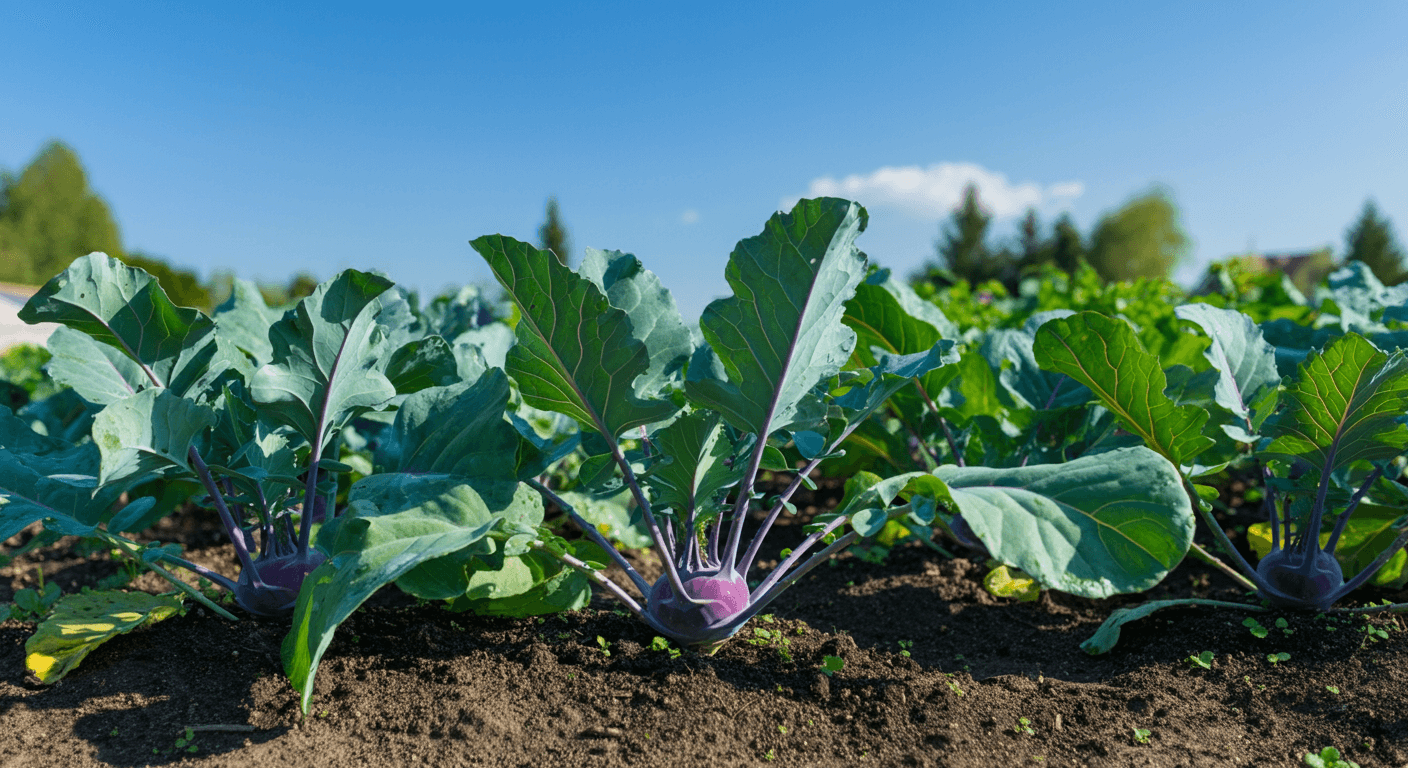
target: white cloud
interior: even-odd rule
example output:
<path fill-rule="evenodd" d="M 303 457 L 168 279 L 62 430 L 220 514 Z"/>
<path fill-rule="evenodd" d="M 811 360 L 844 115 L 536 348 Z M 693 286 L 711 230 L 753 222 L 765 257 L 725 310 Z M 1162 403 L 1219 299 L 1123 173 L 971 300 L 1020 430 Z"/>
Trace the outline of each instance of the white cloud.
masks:
<path fill-rule="evenodd" d="M 933 219 L 945 217 L 962 202 L 965 188 L 970 184 L 978 186 L 980 202 L 997 218 L 1017 217 L 1029 207 L 1042 207 L 1049 203 L 1064 204 L 1084 193 L 1084 184 L 1079 181 L 1065 181 L 1043 186 L 1034 182 L 1010 183 L 1005 175 L 972 163 L 937 163 L 924 168 L 919 166 L 883 167 L 867 175 L 854 174 L 841 179 L 824 177 L 812 180 L 808 196 L 835 196 L 856 200 L 869 207 L 892 207 L 920 217 Z M 796 202 L 793 198 L 782 202 L 787 210 Z"/>
<path fill-rule="evenodd" d="M 700 217 L 698 211 L 693 209 L 688 209 L 683 212 L 680 218 L 680 221 L 685 224 L 694 224 L 698 222 Z"/>

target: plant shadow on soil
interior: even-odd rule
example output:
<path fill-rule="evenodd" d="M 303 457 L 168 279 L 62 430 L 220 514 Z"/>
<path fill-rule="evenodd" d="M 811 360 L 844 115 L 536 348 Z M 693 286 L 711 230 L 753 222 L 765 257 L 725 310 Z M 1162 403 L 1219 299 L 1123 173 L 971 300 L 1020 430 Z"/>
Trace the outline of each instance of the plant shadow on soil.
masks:
<path fill-rule="evenodd" d="M 1302 766 L 1302 755 L 1332 744 L 1365 768 L 1408 762 L 1408 648 L 1397 617 L 1372 619 L 1388 638 L 1362 632 L 1367 621 L 1272 613 L 1257 616 L 1270 633 L 1258 639 L 1241 623 L 1246 614 L 1202 608 L 1167 611 L 1128 625 L 1115 651 L 1093 658 L 1078 648 L 1112 609 L 1153 599 L 1194 596 L 1236 600 L 1240 594 L 1225 576 L 1189 560 L 1148 594 L 1092 601 L 1049 592 L 1030 604 L 995 598 L 982 588 L 985 565 L 914 546 L 897 548 L 880 564 L 848 556 L 811 573 L 714 656 L 651 650 L 653 631 L 601 598 L 588 610 L 542 618 L 506 619 L 454 614 L 385 590 L 339 628 L 318 673 L 313 715 L 302 719 L 278 658 L 286 622 L 221 620 L 199 609 L 117 638 L 95 651 L 60 684 L 44 688 L 25 680 L 22 648 L 34 625 L 11 621 L 0 624 L 0 762 L 4 766 L 274 765 L 619 766 L 741 765 L 1090 766 Z M 111 574 L 113 565 L 61 542 L 0 568 L 0 601 L 33 582 L 36 563 L 67 590 Z M 159 535 L 186 542 L 192 558 L 233 573 L 231 552 L 206 536 L 201 516 L 185 514 Z M 190 745 L 175 746 L 188 726 L 240 726 L 252 731 L 199 730 Z M 845 667 L 830 677 L 821 672 L 824 655 L 844 658 Z M 1214 653 L 1209 670 L 1186 661 L 1204 650 Z M 162 584 L 144 575 L 136 586 L 160 591 Z M 1403 594 L 1370 593 L 1363 597 L 1403 599 Z M 1291 654 L 1273 665 L 1269 653 Z"/>

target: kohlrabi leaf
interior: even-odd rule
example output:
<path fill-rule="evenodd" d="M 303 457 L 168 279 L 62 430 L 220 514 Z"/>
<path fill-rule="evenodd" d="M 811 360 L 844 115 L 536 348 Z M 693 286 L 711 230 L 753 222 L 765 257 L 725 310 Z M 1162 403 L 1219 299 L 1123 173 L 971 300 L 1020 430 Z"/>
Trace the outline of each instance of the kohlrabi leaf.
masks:
<path fill-rule="evenodd" d="M 44 685 L 56 683 L 80 663 L 90 652 L 111 638 L 141 626 L 157 622 L 175 615 L 182 609 L 182 600 L 177 595 L 153 595 L 142 592 L 125 592 L 108 590 L 65 595 L 54 605 L 53 613 L 38 626 L 34 634 L 25 643 L 25 666 Z"/>
<path fill-rule="evenodd" d="M 102 455 L 99 482 L 104 484 L 134 481 L 148 474 L 176 469 L 189 471 L 187 452 L 200 433 L 215 423 L 217 417 L 215 411 L 162 389 L 148 389 L 110 405 L 95 417 L 92 433 Z"/>
<path fill-rule="evenodd" d="M 819 381 L 836 374 L 849 358 L 856 342 L 856 332 L 841 323 L 846 304 L 864 275 L 865 259 L 853 243 L 868 221 L 866 211 L 856 203 L 830 198 L 800 201 L 791 213 L 773 215 L 760 235 L 739 242 L 730 257 L 725 275 L 735 295 L 709 303 L 700 319 L 702 333 L 727 373 L 727 380 L 700 377 L 692 366 L 685 388 L 692 401 L 720 412 L 730 424 L 743 431 L 766 436 L 791 424 L 799 415 L 799 409 Z"/>
<path fill-rule="evenodd" d="M 638 519 L 634 520 L 631 508 L 632 498 L 629 490 L 623 490 L 614 496 L 595 498 L 584 493 L 564 492 L 559 494 L 578 514 L 586 522 L 596 528 L 598 532 L 624 549 L 638 549 L 650 546 L 652 541 L 649 531 Z"/>
<path fill-rule="evenodd" d="M 476 571 L 473 578 L 477 579 L 464 596 L 454 599 L 448 606 L 450 610 L 461 612 L 468 611 L 479 615 L 520 617 L 556 613 L 586 607 L 591 597 L 590 581 L 576 570 L 566 567 L 550 555 L 534 551 L 519 557 L 506 559 L 504 568 L 499 571 Z M 515 586 L 532 582 L 532 588 L 522 592 L 514 592 Z M 493 591 L 485 594 L 492 585 Z"/>
<path fill-rule="evenodd" d="M 1408 447 L 1408 430 L 1400 420 L 1408 409 L 1408 357 L 1400 350 L 1388 355 L 1357 334 L 1349 333 L 1330 343 L 1322 352 L 1312 354 L 1300 367 L 1299 376 L 1283 396 L 1284 409 L 1270 418 L 1262 431 L 1274 438 L 1266 451 L 1267 455 L 1305 459 L 1318 471 L 1331 472 L 1356 460 L 1380 460 L 1392 458 Z"/>
<path fill-rule="evenodd" d="M 643 400 L 658 396 L 670 381 L 679 379 L 694 348 L 689 329 L 685 326 L 670 292 L 662 286 L 657 276 L 645 268 L 635 256 L 618 251 L 608 251 L 586 248 L 578 271 L 605 293 L 611 305 L 625 312 L 630 319 L 634 337 L 644 344 L 649 355 L 649 364 L 646 372 L 637 377 L 633 386 L 635 394 Z"/>
<path fill-rule="evenodd" d="M 679 409 L 668 401 L 642 399 L 636 395 L 635 380 L 651 370 L 651 353 L 637 335 L 625 311 L 611 306 L 606 295 L 593 282 L 573 272 L 548 251 L 499 235 L 478 238 L 470 244 L 482 255 L 520 309 L 516 345 L 509 351 L 505 367 L 518 384 L 525 401 L 533 407 L 563 413 L 614 439 L 631 428 L 667 419 Z"/>
<path fill-rule="evenodd" d="M 23 458 L 7 450 L 0 449 L 0 542 L 16 534 L 31 524 L 43 520 L 49 530 L 66 535 L 83 535 L 90 534 L 124 489 L 111 485 L 99 487 L 94 476 L 83 474 L 63 475 L 43 474 L 28 465 Z"/>
<path fill-rule="evenodd" d="M 141 367 L 152 385 L 170 386 L 180 357 L 185 349 L 209 342 L 215 324 L 196 309 L 178 308 L 170 301 L 155 279 L 144 271 L 100 253 L 94 253 L 76 260 L 63 272 L 46 283 L 27 303 L 18 316 L 27 323 L 54 322 L 85 333 L 102 343 L 114 346 Z"/>
<path fill-rule="evenodd" d="M 377 463 L 388 471 L 448 474 L 471 478 L 514 479 L 520 437 L 504 418 L 504 409 L 509 397 L 508 379 L 500 369 L 491 369 L 475 382 L 423 390 L 407 398 L 398 411 L 392 428 L 377 451 Z"/>
<path fill-rule="evenodd" d="M 23 420 L 16 416 L 8 407 L 0 406 L 0 448 L 19 454 L 41 455 L 54 453 L 68 449 L 72 446 L 66 441 L 37 433 Z"/>
<path fill-rule="evenodd" d="M 936 371 L 958 361 L 958 355 L 952 351 L 954 342 L 940 339 L 930 349 L 902 355 L 884 354 L 864 371 L 868 381 L 853 383 L 848 391 L 833 400 L 833 404 L 840 407 L 847 421 L 854 423 L 868 416 L 917 378 L 926 378 L 932 382 L 952 378 L 952 373 L 935 375 Z"/>
<path fill-rule="evenodd" d="M 1235 310 L 1218 308 L 1208 304 L 1187 304 L 1175 308 L 1176 316 L 1199 325 L 1212 341 L 1203 354 L 1219 375 L 1214 390 L 1215 401 L 1234 415 L 1242 432 L 1234 437 L 1245 442 L 1253 442 L 1244 438 L 1254 435 L 1257 427 L 1269 413 L 1253 413 L 1254 405 L 1265 402 L 1264 395 L 1268 388 L 1274 389 L 1279 385 L 1281 377 L 1277 370 L 1274 348 L 1266 342 L 1259 327 L 1246 315 Z"/>
<path fill-rule="evenodd" d="M 1177 599 L 1150 601 L 1131 608 L 1119 608 L 1114 610 L 1093 636 L 1081 643 L 1081 649 L 1091 655 L 1101 655 L 1113 649 L 1120 639 L 1121 631 L 1125 624 L 1145 618 L 1158 611 L 1173 608 L 1204 606 L 1228 608 L 1252 611 L 1263 611 L 1260 606 L 1240 604 L 1201 598 L 1183 598 Z"/>
<path fill-rule="evenodd" d="M 330 435 L 360 412 L 386 404 L 397 392 L 383 372 L 388 354 L 384 329 L 376 322 L 377 298 L 392 285 L 384 278 L 348 269 L 329 282 L 321 284 L 291 312 L 269 330 L 273 349 L 272 361 L 255 371 L 250 388 L 252 398 L 294 428 L 316 447 L 324 445 Z"/>
<path fill-rule="evenodd" d="M 887 270 L 879 270 L 869 276 L 856 287 L 855 295 L 846 303 L 843 322 L 857 333 L 857 340 L 851 359 L 853 367 L 874 367 L 878 361 L 877 354 L 906 355 L 929 351 L 946 339 L 950 348 L 959 335 L 958 330 L 933 303 L 923 300 L 904 282 L 894 279 Z M 940 370 L 936 368 L 919 375 L 918 384 L 922 392 L 896 392 L 897 407 L 907 412 L 923 413 L 927 404 L 924 395 L 933 400 L 956 374 L 956 369 Z"/>
<path fill-rule="evenodd" d="M 282 318 L 282 312 L 267 306 L 256 284 L 245 279 L 235 279 L 230 297 L 216 309 L 214 318 L 217 334 L 225 338 L 253 359 L 255 364 L 262 366 L 272 360 L 273 347 L 269 339 L 269 327 Z"/>
<path fill-rule="evenodd" d="M 428 336 L 407 343 L 394 351 L 387 364 L 385 373 L 399 395 L 411 394 L 433 387 L 454 384 L 459 380 L 458 363 L 454 351 L 448 342 L 438 336 Z"/>
<path fill-rule="evenodd" d="M 1139 436 L 1152 449 L 1178 465 L 1191 464 L 1191 459 L 1215 443 L 1200 433 L 1208 417 L 1208 411 L 1191 406 L 1176 406 L 1165 394 L 1166 378 L 1158 357 L 1145 350 L 1132 329 L 1126 322 L 1093 312 L 1082 312 L 1072 316 L 1049 321 L 1036 333 L 1035 358 L 1044 369 L 1063 373 L 1089 388 L 1129 431 Z"/>
<path fill-rule="evenodd" d="M 652 492 L 652 505 L 659 509 L 671 509 L 683 519 L 692 511 L 705 512 L 720 493 L 740 481 L 746 468 L 744 461 L 727 462 L 733 454 L 733 447 L 719 416 L 706 412 L 695 412 L 682 417 L 654 434 L 655 447 L 663 458 L 653 465 L 643 477 Z"/>
<path fill-rule="evenodd" d="M 85 333 L 61 326 L 52 333 L 47 343 L 47 348 L 52 356 L 48 369 L 49 375 L 58 383 L 72 387 L 82 398 L 99 405 L 104 405 L 118 401 L 152 385 L 141 366 L 117 348 L 100 343 Z"/>
<path fill-rule="evenodd" d="M 979 348 L 992 367 L 998 371 L 998 381 L 1019 407 L 1037 410 L 1052 410 L 1084 405 L 1095 398 L 1089 388 L 1064 373 L 1043 370 L 1037 361 L 1034 348 L 1036 330 L 1041 325 L 1029 323 L 1025 329 L 999 329 L 987 334 Z M 1057 310 L 1034 316 L 1032 320 L 1065 318 L 1071 313 Z"/>
<path fill-rule="evenodd" d="M 535 503 L 537 495 L 526 493 L 511 497 L 508 507 L 492 508 L 474 488 L 459 478 L 441 475 L 384 474 L 366 478 L 354 485 L 349 494 L 349 512 L 325 525 L 319 536 L 319 546 L 333 557 L 308 575 L 298 596 L 292 630 L 283 643 L 284 670 L 301 697 L 302 710 L 306 713 L 310 706 L 316 669 L 338 625 L 378 589 L 423 563 L 462 550 L 480 542 L 515 505 Z"/>
<path fill-rule="evenodd" d="M 1193 512 L 1178 472 L 1167 460 L 1139 445 L 1079 458 L 1069 462 L 1002 469 L 944 466 L 932 473 L 947 485 L 949 500 L 995 559 L 1022 570 L 1048 588 L 1092 598 L 1143 591 L 1156 584 L 1183 559 L 1191 543 L 1194 530 Z"/>

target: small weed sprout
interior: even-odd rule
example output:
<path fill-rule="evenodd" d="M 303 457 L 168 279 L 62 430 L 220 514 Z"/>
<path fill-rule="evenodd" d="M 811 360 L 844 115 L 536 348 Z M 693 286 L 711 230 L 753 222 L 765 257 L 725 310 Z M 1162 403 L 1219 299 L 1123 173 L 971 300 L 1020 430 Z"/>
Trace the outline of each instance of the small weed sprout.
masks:
<path fill-rule="evenodd" d="M 1248 617 L 1242 623 L 1243 626 L 1248 628 L 1252 635 L 1260 639 L 1266 638 L 1270 632 L 1254 618 Z"/>
<path fill-rule="evenodd" d="M 1290 654 L 1286 652 L 1278 652 L 1280 653 L 1268 654 L 1267 659 L 1273 666 L 1281 662 L 1289 661 L 1290 657 Z"/>
<path fill-rule="evenodd" d="M 844 669 L 845 661 L 842 657 L 827 655 L 823 657 L 820 669 L 823 673 L 829 677 Z"/>
<path fill-rule="evenodd" d="M 610 643 L 602 636 L 598 635 L 596 638 L 596 643 L 605 657 L 610 657 L 611 653 L 609 649 Z"/>
<path fill-rule="evenodd" d="M 1189 663 L 1191 667 L 1197 667 L 1211 671 L 1214 655 L 1212 651 L 1204 651 L 1199 654 L 1188 656 L 1185 660 Z"/>
<path fill-rule="evenodd" d="M 1141 744 L 1148 744 L 1152 733 L 1150 729 L 1137 728 L 1133 728 L 1133 738 L 1136 743 Z"/>
<path fill-rule="evenodd" d="M 911 655 L 911 649 L 913 645 L 913 641 L 901 640 L 897 642 L 901 649 L 900 654 L 904 657 L 909 658 Z"/>
<path fill-rule="evenodd" d="M 1031 722 L 1029 718 L 1025 717 L 1019 717 L 1016 724 L 1013 728 L 1013 732 L 1019 735 L 1026 734 L 1024 735 L 1031 736 L 1036 732 L 1031 727 Z"/>
<path fill-rule="evenodd" d="M 1304 757 L 1304 763 L 1311 768 L 1361 768 L 1357 763 L 1342 758 L 1338 748 L 1330 746 L 1324 748 L 1318 753 L 1307 753 Z"/>

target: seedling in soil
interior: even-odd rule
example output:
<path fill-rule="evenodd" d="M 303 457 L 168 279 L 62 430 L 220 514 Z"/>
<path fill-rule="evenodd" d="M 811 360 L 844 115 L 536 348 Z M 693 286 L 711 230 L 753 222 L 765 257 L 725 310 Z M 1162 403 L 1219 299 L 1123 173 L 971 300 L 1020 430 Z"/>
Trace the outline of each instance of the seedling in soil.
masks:
<path fill-rule="evenodd" d="M 1270 632 L 1254 618 L 1249 617 L 1243 620 L 1242 625 L 1248 628 L 1251 634 L 1255 637 L 1262 639 L 1266 638 Z"/>
<path fill-rule="evenodd" d="M 655 636 L 652 640 L 650 647 L 651 650 L 667 652 L 672 659 L 681 657 L 682 652 L 680 649 L 672 647 L 667 639 L 661 636 Z"/>
<path fill-rule="evenodd" d="M 1199 667 L 1208 670 L 1212 669 L 1212 663 L 1214 656 L 1213 651 L 1205 651 L 1199 654 L 1189 656 L 1185 659 L 1193 667 Z"/>
<path fill-rule="evenodd" d="M 195 737 L 194 729 L 186 728 L 182 736 L 177 738 L 175 742 L 175 749 L 178 751 L 185 751 L 190 753 L 194 753 L 198 752 L 198 747 L 193 744 Z"/>
<path fill-rule="evenodd" d="M 1311 768 L 1361 768 L 1357 763 L 1343 758 L 1337 748 L 1331 746 L 1323 748 L 1319 753 L 1307 753 L 1304 757 L 1304 763 Z"/>
<path fill-rule="evenodd" d="M 964 692 L 958 684 L 951 679 L 947 679 L 946 682 L 950 690 L 960 697 L 965 696 Z M 952 673 L 944 673 L 951 678 Z"/>
<path fill-rule="evenodd" d="M 1325 690 L 1334 695 L 1339 695 L 1341 691 L 1338 686 L 1330 685 L 1325 685 Z"/>
<path fill-rule="evenodd" d="M 13 604 L 10 608 L 9 618 L 19 621 L 39 621 L 46 615 L 61 596 L 61 590 L 55 582 L 45 582 L 42 567 L 36 566 L 37 588 L 28 588 L 17 590 L 13 597 Z"/>
<path fill-rule="evenodd" d="M 1024 734 L 1030 736 L 1034 735 L 1035 731 L 1031 727 L 1031 721 L 1026 717 L 1019 717 L 1016 725 L 1012 728 L 1013 732 L 1019 735 Z"/>
<path fill-rule="evenodd" d="M 1289 622 L 1284 618 L 1277 618 L 1275 622 L 1275 626 L 1288 636 L 1294 633 L 1294 630 L 1289 628 Z"/>
<path fill-rule="evenodd" d="M 1281 662 L 1289 661 L 1290 657 L 1290 654 L 1286 652 L 1280 652 L 1278 653 L 1268 654 L 1267 659 L 1273 666 Z"/>
<path fill-rule="evenodd" d="M 611 653 L 609 649 L 610 643 L 602 636 L 598 635 L 596 638 L 596 642 L 602 653 L 605 657 L 610 657 Z"/>
<path fill-rule="evenodd" d="M 1150 740 L 1151 730 L 1139 728 L 1133 728 L 1133 738 L 1136 743 L 1141 744 L 1148 744 Z"/>
<path fill-rule="evenodd" d="M 823 658 L 820 670 L 829 677 L 844 669 L 845 663 L 843 658 L 835 656 L 825 655 Z"/>
<path fill-rule="evenodd" d="M 901 650 L 900 652 L 902 656 L 907 658 L 911 656 L 910 648 L 913 646 L 913 641 L 906 641 L 902 640 L 897 642 Z"/>

